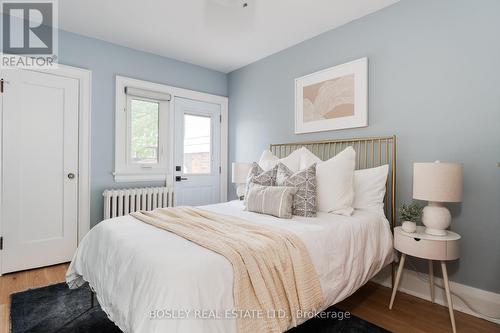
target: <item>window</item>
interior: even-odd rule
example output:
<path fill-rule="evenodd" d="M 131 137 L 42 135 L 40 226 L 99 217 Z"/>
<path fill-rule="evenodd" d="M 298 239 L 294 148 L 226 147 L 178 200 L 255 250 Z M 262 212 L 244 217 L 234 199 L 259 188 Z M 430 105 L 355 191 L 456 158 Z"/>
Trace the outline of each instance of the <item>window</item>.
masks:
<path fill-rule="evenodd" d="M 149 164 L 153 165 L 159 163 L 159 155 L 158 151 L 159 147 L 159 107 L 160 103 L 156 101 L 136 99 L 131 99 L 130 112 L 131 119 L 130 122 L 131 129 L 130 134 L 130 162 L 134 164 Z"/>
<path fill-rule="evenodd" d="M 115 137 L 114 170 L 109 170 L 116 182 L 144 182 L 159 182 L 150 186 L 155 186 L 162 181 L 168 186 L 181 186 L 183 182 L 176 182 L 176 177 L 186 173 L 189 180 L 186 185 L 193 185 L 195 181 L 202 182 L 211 177 L 216 178 L 220 172 L 223 176 L 227 171 L 227 98 L 180 88 L 117 75 L 115 82 L 115 130 L 106 128 L 107 135 Z M 219 113 L 205 112 L 198 108 L 197 102 L 212 104 Z M 227 189 L 227 177 L 220 176 L 221 196 L 225 201 Z M 176 110 L 180 100 L 192 101 L 180 110 Z M 104 144 L 109 141 L 107 137 L 102 139 Z M 196 183 L 199 189 L 203 185 Z M 136 187 L 131 183 L 129 187 Z"/>
<path fill-rule="evenodd" d="M 158 85 L 141 81 L 140 87 L 132 86 L 138 83 L 134 80 L 128 83 L 126 78 L 117 79 L 117 104 L 115 136 L 115 181 L 153 181 L 166 179 L 168 160 L 165 147 L 169 136 L 168 129 L 170 94 L 166 92 Z"/>
<path fill-rule="evenodd" d="M 211 118 L 206 116 L 201 116 L 185 114 L 184 117 L 184 144 L 183 169 L 185 174 L 211 174 Z"/>

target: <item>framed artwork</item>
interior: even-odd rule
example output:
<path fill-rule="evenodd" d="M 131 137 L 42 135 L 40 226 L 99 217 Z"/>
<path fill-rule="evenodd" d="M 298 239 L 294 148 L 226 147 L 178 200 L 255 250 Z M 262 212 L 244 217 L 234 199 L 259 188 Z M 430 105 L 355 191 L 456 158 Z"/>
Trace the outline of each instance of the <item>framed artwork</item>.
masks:
<path fill-rule="evenodd" d="M 368 87 L 368 58 L 363 58 L 323 70 L 295 79 L 295 134 L 352 128 L 368 126 L 368 111 L 367 107 Z"/>

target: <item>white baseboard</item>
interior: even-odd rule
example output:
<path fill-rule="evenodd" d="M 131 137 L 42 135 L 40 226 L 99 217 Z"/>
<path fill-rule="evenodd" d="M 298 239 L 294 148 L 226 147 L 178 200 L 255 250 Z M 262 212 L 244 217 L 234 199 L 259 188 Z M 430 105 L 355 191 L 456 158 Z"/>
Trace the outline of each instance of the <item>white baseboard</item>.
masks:
<path fill-rule="evenodd" d="M 495 293 L 479 289 L 451 281 L 450 282 L 451 291 L 466 300 L 472 307 L 486 316 L 480 314 L 472 311 L 456 296 L 452 294 L 452 300 L 454 309 L 495 323 L 500 324 L 500 319 L 494 319 L 489 317 L 500 318 L 500 294 Z M 423 281 L 414 270 L 404 269 L 399 286 L 398 291 L 403 292 L 430 301 L 430 289 L 429 282 Z M 391 266 L 387 266 L 370 281 L 374 282 L 390 288 L 391 286 Z M 447 306 L 445 291 L 435 286 L 435 303 L 442 305 Z M 435 283 L 439 285 L 443 286 L 443 279 L 435 277 Z M 428 275 L 424 273 L 418 273 L 422 277 L 428 280 Z M 394 307 L 397 307 L 397 294 L 394 303 Z"/>

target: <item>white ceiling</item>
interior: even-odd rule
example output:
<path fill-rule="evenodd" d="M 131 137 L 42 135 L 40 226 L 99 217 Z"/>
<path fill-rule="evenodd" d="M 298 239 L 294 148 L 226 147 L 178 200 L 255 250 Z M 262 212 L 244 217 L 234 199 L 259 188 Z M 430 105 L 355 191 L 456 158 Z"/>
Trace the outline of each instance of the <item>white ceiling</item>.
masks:
<path fill-rule="evenodd" d="M 244 8 L 239 0 L 63 0 L 59 4 L 59 25 L 61 29 L 136 49 L 153 53 L 224 72 L 229 72 L 334 28 L 383 8 L 399 0 L 248 0 L 248 6 Z"/>

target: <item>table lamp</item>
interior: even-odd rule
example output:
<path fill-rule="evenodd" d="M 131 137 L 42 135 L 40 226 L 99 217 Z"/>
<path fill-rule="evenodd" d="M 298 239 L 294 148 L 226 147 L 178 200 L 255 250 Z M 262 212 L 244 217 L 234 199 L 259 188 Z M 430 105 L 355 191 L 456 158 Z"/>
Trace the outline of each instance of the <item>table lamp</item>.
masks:
<path fill-rule="evenodd" d="M 248 173 L 252 166 L 252 163 L 237 163 L 233 162 L 232 165 L 232 183 L 238 184 L 237 185 L 237 192 L 236 192 L 239 199 L 242 200 L 244 196 L 245 192 L 245 187 L 247 179 Z"/>
<path fill-rule="evenodd" d="M 451 215 L 449 210 L 442 204 L 448 202 L 462 202 L 463 174 L 463 168 L 461 163 L 442 163 L 437 161 L 432 163 L 414 163 L 413 186 L 413 199 L 424 200 L 429 202 L 427 206 L 423 209 L 422 223 L 426 226 L 425 233 L 433 235 L 442 236 L 446 235 L 446 230 L 449 226 L 451 221 Z"/>

